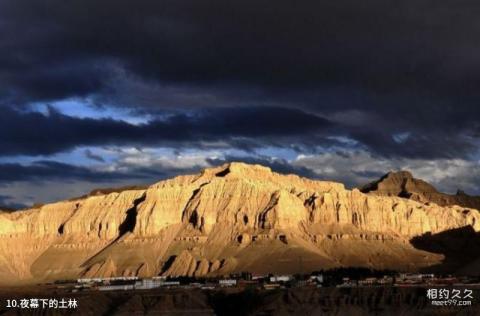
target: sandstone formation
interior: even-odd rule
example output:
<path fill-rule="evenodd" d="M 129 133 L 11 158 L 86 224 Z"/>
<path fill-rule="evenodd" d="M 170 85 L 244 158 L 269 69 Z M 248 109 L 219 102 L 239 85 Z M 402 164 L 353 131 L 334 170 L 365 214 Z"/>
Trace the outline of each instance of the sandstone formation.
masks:
<path fill-rule="evenodd" d="M 443 206 L 458 205 L 464 207 L 480 210 L 480 197 L 467 195 L 459 189 L 455 195 L 451 195 L 439 192 L 434 186 L 420 179 L 415 179 L 409 171 L 400 171 L 398 172 L 390 172 L 377 181 L 371 183 L 364 186 L 360 190 L 365 193 L 388 196 L 397 196 L 411 199 L 423 203 L 434 203 Z"/>
<path fill-rule="evenodd" d="M 393 196 L 381 196 L 365 194 L 356 189 L 348 190 L 340 183 L 315 181 L 292 175 L 280 175 L 263 166 L 231 163 L 222 166 L 205 170 L 199 174 L 182 176 L 159 182 L 145 189 L 128 189 L 123 191 L 92 195 L 77 199 L 44 205 L 39 208 L 0 214 L 0 283 L 36 282 L 83 277 L 132 275 L 149 276 L 162 274 L 167 275 L 210 276 L 245 271 L 256 273 L 294 273 L 344 266 L 355 266 L 412 271 L 441 263 L 444 256 L 415 248 L 410 242 L 413 238 L 468 226 L 476 232 L 480 231 L 480 215 L 478 211 L 458 206 L 440 206 L 436 204 L 426 204 Z"/>

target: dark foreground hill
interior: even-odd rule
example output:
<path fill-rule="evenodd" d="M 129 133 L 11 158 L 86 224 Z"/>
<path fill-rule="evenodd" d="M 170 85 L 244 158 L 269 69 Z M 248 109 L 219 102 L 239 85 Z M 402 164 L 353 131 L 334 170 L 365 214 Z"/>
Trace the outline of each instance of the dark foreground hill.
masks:
<path fill-rule="evenodd" d="M 57 293 L 56 297 L 72 297 L 78 300 L 78 309 L 72 310 L 35 310 L 37 315 L 90 315 L 94 316 L 111 315 L 221 315 L 235 316 L 240 315 L 348 315 L 354 316 L 387 315 L 422 316 L 431 315 L 480 315 L 480 307 L 479 303 L 480 291 L 474 289 L 472 305 L 459 307 L 450 306 L 446 307 L 434 306 L 426 294 L 427 289 L 421 288 L 406 288 L 378 287 L 376 288 L 295 288 L 282 290 L 264 291 L 253 290 L 237 291 L 167 290 L 155 290 L 135 292 L 97 292 L 66 294 Z M 36 292 L 0 291 L 0 299 L 27 298 L 33 297 L 40 298 L 50 298 L 52 294 Z M 8 309 L 2 304 L 0 315 L 32 315 L 34 310 Z"/>

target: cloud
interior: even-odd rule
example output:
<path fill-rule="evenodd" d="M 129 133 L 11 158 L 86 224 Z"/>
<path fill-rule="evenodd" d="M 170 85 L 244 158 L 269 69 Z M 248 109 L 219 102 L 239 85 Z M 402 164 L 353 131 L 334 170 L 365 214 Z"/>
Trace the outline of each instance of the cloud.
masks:
<path fill-rule="evenodd" d="M 284 87 L 316 90 L 319 86 L 351 87 L 377 94 L 412 92 L 418 95 L 464 96 L 476 97 L 477 71 L 480 66 L 477 41 L 480 30 L 474 4 L 470 1 L 455 2 L 456 11 L 452 12 L 450 1 L 432 4 L 425 1 L 407 2 L 367 0 L 360 2 L 352 0 L 332 3 L 307 0 L 299 6 L 290 1 L 276 1 L 273 5 L 267 1 L 238 1 L 231 3 L 215 0 L 206 4 L 191 0 L 179 2 L 171 1 L 144 1 L 134 5 L 125 0 L 109 0 L 100 2 L 92 0 L 70 1 L 68 7 L 58 0 L 34 4 L 25 0 L 4 0 L 0 7 L 2 26 L 2 57 L 0 61 L 4 80 L 12 90 L 27 96 L 46 99 L 103 92 L 109 87 L 105 85 L 119 68 L 139 77 L 160 82 L 172 82 L 202 85 L 225 83 L 260 86 L 273 92 L 285 91 Z"/>
<path fill-rule="evenodd" d="M 20 209 L 25 208 L 28 206 L 25 204 L 20 203 L 16 202 L 11 202 L 15 200 L 13 197 L 5 195 L 0 195 L 0 211 L 7 211 Z"/>
<path fill-rule="evenodd" d="M 476 161 L 471 161 L 460 159 L 439 159 L 435 160 L 402 158 L 394 159 L 374 159 L 371 153 L 363 150 L 330 152 L 308 155 L 298 155 L 292 159 L 276 158 L 256 153 L 236 153 L 226 154 L 222 151 L 213 150 L 207 151 L 203 150 L 184 153 L 147 148 L 139 149 L 126 147 L 112 149 L 117 155 L 113 162 L 88 167 L 50 161 L 36 161 L 28 165 L 0 163 L 0 195 L 5 196 L 0 201 L 4 206 L 25 205 L 41 202 L 48 202 L 82 195 L 96 188 L 151 184 L 181 174 L 194 174 L 205 168 L 221 165 L 227 162 L 237 161 L 268 166 L 274 171 L 284 174 L 295 174 L 312 179 L 341 182 L 349 188 L 357 187 L 376 180 L 389 171 L 410 170 L 416 177 L 430 182 L 440 190 L 447 193 L 455 193 L 458 188 L 470 194 L 480 195 L 480 187 L 477 180 L 480 175 L 480 164 Z"/>
<path fill-rule="evenodd" d="M 140 150 L 133 148 L 116 148 L 118 156 L 113 163 L 90 166 L 82 166 L 54 161 L 35 161 L 29 164 L 9 163 L 0 163 L 0 207 L 21 208 L 37 203 L 51 202 L 84 195 L 94 189 L 139 185 L 149 185 L 158 181 L 181 174 L 195 173 L 204 168 L 211 166 L 206 159 L 213 156 L 201 153 L 172 156 L 160 155 L 150 149 Z"/>
<path fill-rule="evenodd" d="M 86 149 L 84 152 L 85 156 L 90 159 L 97 162 L 105 162 L 105 159 L 101 156 L 93 153 L 90 149 Z"/>
<path fill-rule="evenodd" d="M 4 109 L 3 114 L 0 118 L 0 145 L 2 149 L 1 155 L 47 155 L 69 150 L 78 146 L 97 145 L 140 145 L 153 144 L 174 147 L 203 147 L 205 142 L 215 143 L 222 140 L 231 146 L 250 148 L 262 146 L 266 143 L 275 143 L 281 146 L 287 145 L 305 133 L 310 133 L 312 138 L 299 143 L 309 145 L 331 126 L 330 122 L 324 118 L 293 109 L 256 107 L 233 109 L 207 109 L 189 114 L 174 114 L 164 118 L 158 118 L 144 124 L 134 125 L 123 121 L 107 118 L 100 119 L 71 117 L 50 108 L 48 114 L 33 112 L 22 113 L 8 108 Z"/>
<path fill-rule="evenodd" d="M 416 178 L 422 179 L 432 184 L 441 191 L 448 193 L 453 194 L 459 189 L 471 194 L 480 195 L 480 186 L 477 180 L 480 175 L 480 166 L 479 161 L 472 161 L 455 158 L 451 159 L 447 158 L 433 160 L 427 159 L 393 158 L 395 159 L 374 157 L 367 151 L 360 150 L 351 152 L 335 152 L 312 155 L 300 155 L 289 163 L 296 168 L 305 168 L 315 174 L 317 178 L 334 180 L 344 183 L 350 188 L 358 187 L 375 180 L 390 171 L 406 170 L 411 171 Z"/>
<path fill-rule="evenodd" d="M 110 172 L 104 172 L 90 168 L 54 161 L 41 160 L 43 161 L 36 161 L 28 165 L 24 165 L 17 163 L 0 163 L 0 183 L 4 184 L 6 183 L 18 181 L 30 181 L 34 182 L 50 180 L 82 180 L 94 182 L 96 181 L 117 180 L 132 178 L 132 179 L 144 178 L 148 176 L 140 173 L 135 174 L 135 173 L 126 174 Z"/>
<path fill-rule="evenodd" d="M 145 123 L 134 124 L 111 118 L 80 118 L 63 114 L 53 108 L 49 108 L 48 113 L 17 111 L 6 106 L 0 119 L 0 145 L 2 149 L 0 155 L 6 156 L 21 155 L 48 155 L 68 151 L 81 146 L 153 146 L 172 148 L 194 148 L 198 149 L 219 148 L 227 149 L 232 148 L 248 151 L 264 147 L 290 148 L 302 153 L 313 153 L 330 148 L 353 149 L 364 148 L 379 157 L 436 158 L 466 158 L 478 152 L 478 140 L 461 133 L 452 133 L 447 127 L 445 131 L 416 131 L 412 129 L 407 133 L 395 133 L 382 130 L 382 124 L 366 119 L 362 126 L 344 124 L 334 116 L 337 121 L 298 109 L 259 106 L 255 107 L 223 108 L 206 108 L 196 111 L 168 113 L 167 115 L 156 115 Z M 101 157 L 85 151 L 88 158 L 101 162 Z M 398 142 L 398 135 L 409 135 Z"/>
<path fill-rule="evenodd" d="M 123 172 L 144 177 L 150 171 L 156 176 L 171 175 L 189 168 L 174 168 L 187 160 L 154 157 L 121 153 L 108 159 L 90 150 L 83 152 L 89 163 L 112 169 L 99 170 L 73 164 L 57 165 L 41 162 L 21 166 L 17 161 L 19 155 L 51 160 L 49 156 L 85 147 L 151 147 L 208 152 L 214 148 L 221 153 L 215 157 L 191 158 L 191 170 L 208 164 L 237 158 L 271 165 L 275 170 L 336 179 L 353 185 L 368 180 L 390 168 L 411 167 L 450 191 L 447 182 L 477 188 L 471 174 L 476 174 L 480 144 L 480 97 L 478 90 L 480 67 L 480 22 L 476 3 L 468 0 L 433 2 L 429 1 L 351 0 L 333 2 L 308 0 L 299 5 L 291 1 L 195 1 L 149 1 L 103 0 L 44 1 L 4 0 L 0 2 L 0 97 L 0 154 L 2 158 L 3 178 L 18 182 L 43 176 L 59 181 L 58 173 L 65 172 L 69 181 L 98 181 L 102 175 L 113 181 L 123 181 Z M 133 113 L 144 118 L 139 124 L 124 121 L 118 116 L 100 118 L 77 114 L 82 118 L 51 108 L 45 113 L 28 112 L 33 104 L 59 103 L 71 99 L 102 108 L 121 108 L 121 113 Z M 261 156 L 256 151 L 269 147 L 278 150 L 287 148 L 302 156 L 295 160 Z M 230 154 L 234 150 L 248 153 L 244 156 Z M 450 173 L 432 177 L 439 173 L 437 167 Z M 156 174 L 153 166 L 164 169 Z"/>
<path fill-rule="evenodd" d="M 95 181 L 91 181 L 67 179 L 58 179 L 35 181 L 21 181 L 5 183 L 0 186 L 0 190 L 3 195 L 7 197 L 7 201 L 6 205 L 16 209 L 30 207 L 35 204 L 41 204 L 59 201 L 82 196 L 93 190 L 100 188 L 115 188 L 129 186 L 134 184 L 139 185 L 149 184 L 151 182 L 134 179 L 117 180 L 101 179 Z"/>
<path fill-rule="evenodd" d="M 134 173 L 140 172 L 144 174 L 150 174 L 155 175 L 159 170 L 162 175 L 155 180 L 158 180 L 182 174 L 195 173 L 205 168 L 213 166 L 209 161 L 212 157 L 216 157 L 217 153 L 204 150 L 192 153 L 182 154 L 168 151 L 165 153 L 159 153 L 157 150 L 149 148 L 140 149 L 134 148 L 116 148 L 117 156 L 113 164 L 108 165 L 107 170 L 111 172 Z"/>
<path fill-rule="evenodd" d="M 69 149 L 78 144 L 118 143 L 153 142 L 148 133 L 157 133 L 159 143 L 186 143 L 195 138 L 212 143 L 222 141 L 225 132 L 228 145 L 246 149 L 267 144 L 281 146 L 292 142 L 285 139 L 286 132 L 304 135 L 293 140 L 305 151 L 326 140 L 318 137 L 318 129 L 328 123 L 323 118 L 337 123 L 333 135 L 350 137 L 380 156 L 419 158 L 467 158 L 477 151 L 480 109 L 477 105 L 480 100 L 477 91 L 480 67 L 479 24 L 474 4 L 469 1 L 457 1 L 453 12 L 449 2 L 431 4 L 425 1 L 408 2 L 367 0 L 361 2 L 350 0 L 338 2 L 306 1 L 299 6 L 290 1 L 237 1 L 232 3 L 216 0 L 204 4 L 197 1 L 144 1 L 134 5 L 125 0 L 73 0 L 67 6 L 58 0 L 34 4 L 25 0 L 4 0 L 0 5 L 0 47 L 4 53 L 0 58 L 0 106 L 15 106 L 77 97 L 99 105 L 124 107 L 144 113 L 155 113 L 180 107 L 193 112 L 193 116 L 175 115 L 168 119 L 137 128 L 112 120 L 79 122 L 70 118 L 54 121 L 54 114 L 49 117 L 51 129 L 63 131 L 65 121 L 73 123 L 68 135 L 57 134 L 58 146 L 47 140 L 44 150 L 33 144 L 5 144 L 6 154 L 48 154 Z M 411 135 L 401 145 L 394 138 L 407 133 Z M 90 131 L 74 129 L 80 126 L 93 127 Z M 279 110 L 259 110 L 260 105 Z M 22 119 L 6 112 L 6 118 Z M 207 120 L 214 121 L 217 127 L 207 125 Z M 43 120 L 30 117 L 33 124 Z M 22 134 L 15 130 L 12 140 Z M 207 107 L 211 114 L 201 114 Z"/>

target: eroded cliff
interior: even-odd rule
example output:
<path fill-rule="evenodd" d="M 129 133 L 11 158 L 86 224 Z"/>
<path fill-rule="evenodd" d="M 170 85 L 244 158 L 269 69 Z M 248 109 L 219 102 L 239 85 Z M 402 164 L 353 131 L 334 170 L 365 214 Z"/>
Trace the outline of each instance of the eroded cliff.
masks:
<path fill-rule="evenodd" d="M 358 190 L 346 190 L 343 184 L 311 180 L 292 175 L 280 175 L 263 166 L 231 163 L 215 168 L 207 169 L 198 175 L 181 176 L 154 184 L 146 189 L 135 189 L 96 195 L 47 205 L 38 208 L 10 213 L 0 213 L 0 274 L 2 283 L 34 282 L 83 276 L 150 275 L 212 275 L 243 271 L 262 273 L 294 273 L 340 266 L 363 266 L 382 269 L 414 270 L 441 263 L 442 255 L 416 249 L 408 242 L 413 238 L 429 233 L 433 234 L 470 225 L 477 233 L 480 229 L 480 216 L 477 211 L 457 206 L 442 207 L 432 203 L 426 204 L 397 197 L 365 195 Z"/>

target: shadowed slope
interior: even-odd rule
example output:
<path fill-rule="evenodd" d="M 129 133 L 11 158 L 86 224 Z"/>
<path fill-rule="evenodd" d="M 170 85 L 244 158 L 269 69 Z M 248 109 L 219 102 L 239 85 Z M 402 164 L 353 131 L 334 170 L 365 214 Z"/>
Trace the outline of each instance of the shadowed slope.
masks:
<path fill-rule="evenodd" d="M 409 171 L 400 171 L 398 172 L 390 172 L 378 180 L 368 184 L 360 188 L 361 192 L 383 196 L 396 196 L 411 199 L 423 203 L 427 203 L 432 202 L 441 206 L 446 206 L 457 205 L 469 208 L 480 210 L 480 197 L 474 196 L 470 196 L 459 190 L 456 195 L 451 195 L 439 192 L 434 186 L 420 179 L 415 179 Z"/>
<path fill-rule="evenodd" d="M 442 260 L 441 264 L 426 268 L 427 271 L 446 273 L 452 273 L 460 270 L 464 274 L 480 275 L 480 270 L 467 270 L 463 269 L 479 259 L 480 259 L 480 233 L 475 231 L 471 226 L 466 226 L 460 228 L 452 229 L 435 234 L 427 233 L 423 235 L 415 237 L 411 240 L 412 245 L 419 249 L 434 253 L 442 254 L 445 258 Z"/>

